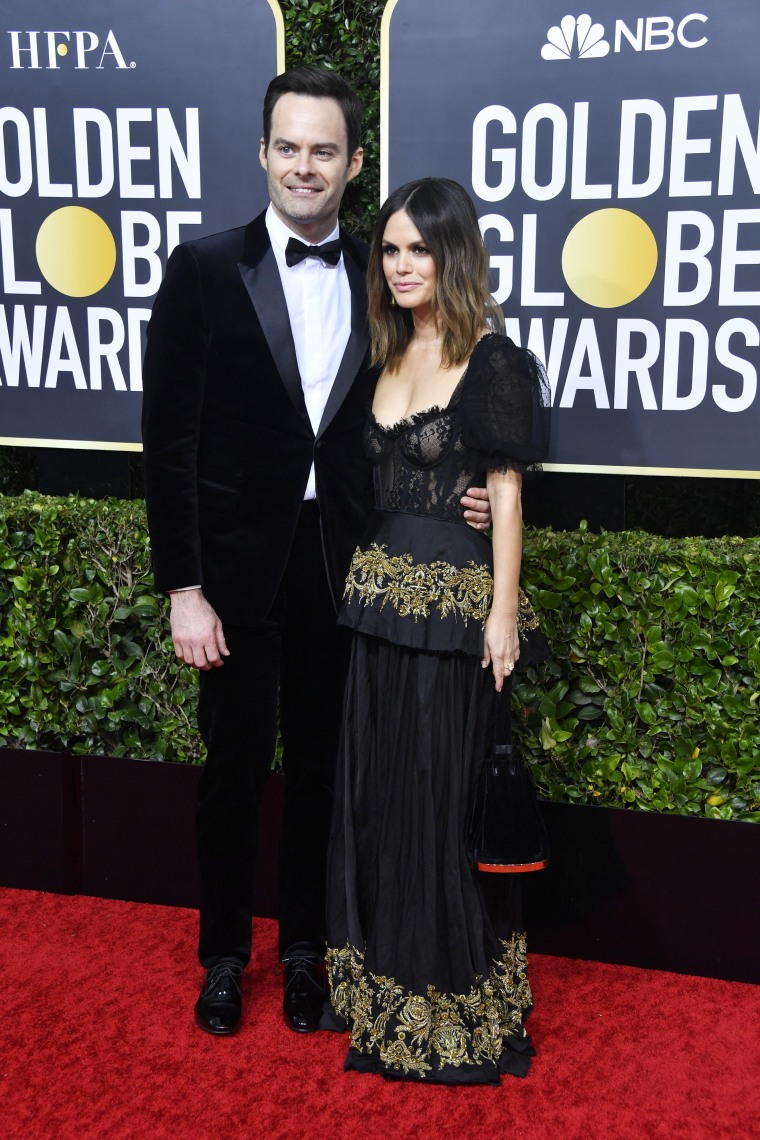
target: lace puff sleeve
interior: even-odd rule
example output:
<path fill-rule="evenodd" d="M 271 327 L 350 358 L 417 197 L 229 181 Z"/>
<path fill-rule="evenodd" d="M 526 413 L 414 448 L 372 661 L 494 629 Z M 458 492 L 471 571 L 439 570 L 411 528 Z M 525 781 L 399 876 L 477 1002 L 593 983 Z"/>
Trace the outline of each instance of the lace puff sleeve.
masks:
<path fill-rule="evenodd" d="M 532 353 L 515 345 L 508 337 L 492 334 L 484 338 L 476 348 L 471 359 L 470 369 L 462 395 L 462 440 L 481 471 L 503 469 L 515 464 L 522 470 L 537 470 L 548 451 L 549 437 L 550 390 L 544 369 Z"/>

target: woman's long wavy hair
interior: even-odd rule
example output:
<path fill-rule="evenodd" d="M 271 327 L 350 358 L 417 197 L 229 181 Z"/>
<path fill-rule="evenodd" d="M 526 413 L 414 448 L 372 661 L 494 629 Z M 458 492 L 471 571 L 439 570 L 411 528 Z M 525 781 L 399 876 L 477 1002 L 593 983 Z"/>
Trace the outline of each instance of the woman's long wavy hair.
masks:
<path fill-rule="evenodd" d="M 384 276 L 382 247 L 385 230 L 390 217 L 398 211 L 404 211 L 417 229 L 431 254 L 437 270 L 434 299 L 436 318 L 443 333 L 441 360 L 445 368 L 465 362 L 483 333 L 484 324 L 499 329 L 503 328 L 503 314 L 490 295 L 487 258 L 472 200 L 460 184 L 445 178 L 425 178 L 401 186 L 389 196 L 379 213 L 370 250 L 367 279 L 372 365 L 382 365 L 392 373 L 398 368 L 413 333 L 413 319 L 410 311 L 391 304 L 391 295 Z"/>

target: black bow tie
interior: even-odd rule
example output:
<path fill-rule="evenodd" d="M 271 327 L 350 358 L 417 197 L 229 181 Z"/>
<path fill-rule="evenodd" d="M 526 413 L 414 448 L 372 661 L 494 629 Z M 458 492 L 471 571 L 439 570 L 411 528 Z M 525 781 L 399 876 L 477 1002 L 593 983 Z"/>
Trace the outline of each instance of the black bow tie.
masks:
<path fill-rule="evenodd" d="M 321 245 L 308 245 L 295 238 L 291 237 L 288 242 L 285 252 L 286 263 L 289 268 L 309 257 L 314 257 L 320 259 L 327 264 L 334 266 L 338 264 L 341 254 L 341 243 L 339 238 L 326 242 Z"/>

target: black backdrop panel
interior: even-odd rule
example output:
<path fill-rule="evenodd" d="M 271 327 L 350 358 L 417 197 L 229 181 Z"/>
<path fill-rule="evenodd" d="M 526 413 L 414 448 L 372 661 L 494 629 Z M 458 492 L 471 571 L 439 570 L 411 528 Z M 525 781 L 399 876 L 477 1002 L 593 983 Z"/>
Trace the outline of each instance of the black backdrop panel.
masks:
<path fill-rule="evenodd" d="M 0 272 L 3 290 L 0 308 L 0 443 L 39 443 L 137 448 L 140 440 L 141 364 L 145 326 L 169 251 L 179 241 L 247 222 L 266 202 L 265 180 L 258 159 L 263 94 L 282 54 L 281 13 L 269 0 L 159 0 L 135 0 L 114 7 L 95 0 L 39 0 L 34 4 L 11 0 L 4 4 L 0 34 Z"/>
<path fill-rule="evenodd" d="M 760 423 L 758 307 L 760 303 L 760 94 L 755 47 L 760 33 L 760 8 L 755 0 L 674 0 L 659 17 L 631 0 L 595 4 L 586 16 L 559 0 L 401 0 L 386 9 L 383 46 L 386 147 L 383 191 L 428 174 L 455 178 L 473 194 L 491 256 L 493 290 L 508 319 L 508 332 L 545 361 L 554 391 L 555 421 L 551 460 L 560 466 L 758 475 Z"/>

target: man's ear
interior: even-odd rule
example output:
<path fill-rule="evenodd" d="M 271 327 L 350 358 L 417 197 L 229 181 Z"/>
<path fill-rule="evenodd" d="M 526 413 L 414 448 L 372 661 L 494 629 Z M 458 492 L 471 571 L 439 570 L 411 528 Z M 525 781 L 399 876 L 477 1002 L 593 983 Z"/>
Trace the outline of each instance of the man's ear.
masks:
<path fill-rule="evenodd" d="M 266 145 L 263 136 L 260 140 L 260 147 L 259 156 L 260 162 L 264 170 L 268 169 L 266 154 Z"/>
<path fill-rule="evenodd" d="M 357 148 L 349 162 L 347 170 L 347 180 L 350 181 L 360 173 L 363 163 L 363 148 Z"/>

